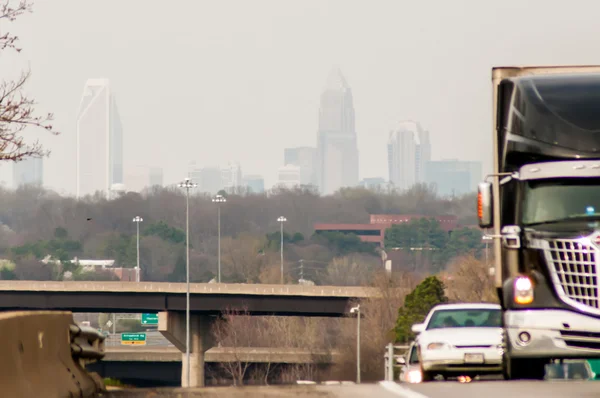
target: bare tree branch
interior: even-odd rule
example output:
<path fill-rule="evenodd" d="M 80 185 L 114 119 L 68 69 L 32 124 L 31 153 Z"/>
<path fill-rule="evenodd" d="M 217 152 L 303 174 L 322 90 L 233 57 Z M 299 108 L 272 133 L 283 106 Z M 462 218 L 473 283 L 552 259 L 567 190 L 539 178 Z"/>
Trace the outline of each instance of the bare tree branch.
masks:
<path fill-rule="evenodd" d="M 26 0 L 22 0 L 14 5 L 12 0 L 5 0 L 4 4 L 0 4 L 0 20 L 4 19 L 12 22 L 19 16 L 26 12 L 32 12 L 32 4 Z M 0 32 L 0 50 L 8 49 L 9 48 L 19 52 L 22 50 L 17 47 L 18 37 L 12 35 L 7 32 L 4 33 Z"/>
<path fill-rule="evenodd" d="M 41 157 L 46 156 L 50 153 L 44 150 L 39 142 L 26 143 L 22 134 L 27 127 L 41 128 L 55 135 L 60 134 L 52 127 L 53 114 L 41 116 L 35 114 L 36 101 L 23 93 L 24 86 L 30 76 L 30 71 L 22 73 L 18 79 L 0 82 L 0 160 L 20 161 L 28 157 Z M 26 0 L 22 0 L 15 4 L 10 0 L 5 0 L 0 6 L 0 20 L 14 21 L 19 16 L 26 12 L 31 12 L 32 4 Z M 0 33 L 0 50 L 13 49 L 19 52 L 21 49 L 15 46 L 19 38 L 8 33 Z"/>

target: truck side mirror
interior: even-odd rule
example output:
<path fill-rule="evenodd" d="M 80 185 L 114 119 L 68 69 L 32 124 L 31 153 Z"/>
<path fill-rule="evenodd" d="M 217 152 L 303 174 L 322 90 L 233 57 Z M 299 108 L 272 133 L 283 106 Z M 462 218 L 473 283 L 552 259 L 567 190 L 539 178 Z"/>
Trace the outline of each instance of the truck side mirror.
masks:
<path fill-rule="evenodd" d="M 478 219 L 480 228 L 491 228 L 493 225 L 493 209 L 492 205 L 493 203 L 492 184 L 489 182 L 483 182 L 478 185 L 477 207 Z"/>

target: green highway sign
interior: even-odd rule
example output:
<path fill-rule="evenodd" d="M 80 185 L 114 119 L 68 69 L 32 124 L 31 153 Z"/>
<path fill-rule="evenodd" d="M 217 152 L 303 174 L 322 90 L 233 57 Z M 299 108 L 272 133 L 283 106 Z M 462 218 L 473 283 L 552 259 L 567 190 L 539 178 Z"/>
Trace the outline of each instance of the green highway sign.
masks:
<path fill-rule="evenodd" d="M 146 333 L 121 333 L 121 344 L 124 345 L 145 345 L 146 343 Z"/>
<path fill-rule="evenodd" d="M 144 325 L 157 325 L 158 323 L 158 314 L 143 313 L 141 319 L 141 324 Z"/>

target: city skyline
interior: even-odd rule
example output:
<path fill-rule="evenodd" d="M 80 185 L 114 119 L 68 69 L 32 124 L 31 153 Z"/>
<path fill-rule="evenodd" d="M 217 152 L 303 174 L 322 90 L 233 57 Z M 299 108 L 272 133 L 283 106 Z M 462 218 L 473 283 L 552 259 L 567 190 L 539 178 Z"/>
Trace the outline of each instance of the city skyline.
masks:
<path fill-rule="evenodd" d="M 88 77 L 107 76 L 117 94 L 125 133 L 123 147 L 128 154 L 124 166 L 164 167 L 164 184 L 173 184 L 185 176 L 189 159 L 204 164 L 219 164 L 221 158 L 238 160 L 248 173 L 264 175 L 266 187 L 274 185 L 281 162 L 280 148 L 314 146 L 319 100 L 325 74 L 334 65 L 339 65 L 351 84 L 357 111 L 356 126 L 360 151 L 359 177 L 386 176 L 387 158 L 381 154 L 391 122 L 413 118 L 427 127 L 438 146 L 431 151 L 434 161 L 445 158 L 481 161 L 484 175 L 491 171 L 491 160 L 483 155 L 491 150 L 489 76 L 492 65 L 594 64 L 596 55 L 580 50 L 589 47 L 596 37 L 594 23 L 577 23 L 567 33 L 550 30 L 542 41 L 531 24 L 519 24 L 501 41 L 492 40 L 502 26 L 497 22 L 519 10 L 519 21 L 529 21 L 527 15 L 539 15 L 539 4 L 543 4 L 544 21 L 563 21 L 565 14 L 556 1 L 506 2 L 494 9 L 498 18 L 484 25 L 479 24 L 490 12 L 461 0 L 453 6 L 442 4 L 433 9 L 423 4 L 410 4 L 409 11 L 416 18 L 398 27 L 391 15 L 407 11 L 405 6 L 389 1 L 385 7 L 391 12 L 383 14 L 360 2 L 306 3 L 285 7 L 275 1 L 261 1 L 262 7 L 242 6 L 250 19 L 235 15 L 224 4 L 211 4 L 209 14 L 200 3 L 186 2 L 186 7 L 201 16 L 202 24 L 186 15 L 179 23 L 152 24 L 152 18 L 160 19 L 160 8 L 133 0 L 125 5 L 110 0 L 103 6 L 89 4 L 84 6 L 72 0 L 60 0 L 77 15 L 96 14 L 100 19 L 72 20 L 48 3 L 36 2 L 34 13 L 10 26 L 21 39 L 24 50 L 17 56 L 3 59 L 3 69 L 10 78 L 31 66 L 32 76 L 27 85 L 41 113 L 53 112 L 60 136 L 45 136 L 26 130 L 26 141 L 39 140 L 52 154 L 44 163 L 44 184 L 57 192 L 75 194 L 74 162 L 77 107 L 82 86 Z M 129 21 L 142 5 L 151 16 L 139 29 L 132 29 Z M 0 167 L 1 179 L 11 184 L 12 166 Z M 367 29 L 363 18 L 378 17 L 383 22 Z M 412 34 L 422 27 L 420 17 L 432 22 L 420 36 Z M 566 11 L 569 17 L 584 20 L 589 16 Z M 108 4 L 120 7 L 119 16 L 110 13 Z M 223 18 L 227 23 L 217 24 L 210 14 Z M 462 23 L 449 25 L 448 14 Z M 348 23 L 362 28 L 348 31 Z M 299 27 L 313 26 L 309 33 Z M 240 56 L 250 62 L 239 63 Z"/>

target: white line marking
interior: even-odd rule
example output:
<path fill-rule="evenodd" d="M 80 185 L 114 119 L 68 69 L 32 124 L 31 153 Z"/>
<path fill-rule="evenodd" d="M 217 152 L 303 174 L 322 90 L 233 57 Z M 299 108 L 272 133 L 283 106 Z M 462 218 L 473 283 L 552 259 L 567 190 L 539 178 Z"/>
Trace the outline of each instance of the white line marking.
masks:
<path fill-rule="evenodd" d="M 398 383 L 390 381 L 382 381 L 378 383 L 385 389 L 401 397 L 406 398 L 429 398 L 427 396 L 404 387 L 400 386 Z"/>

